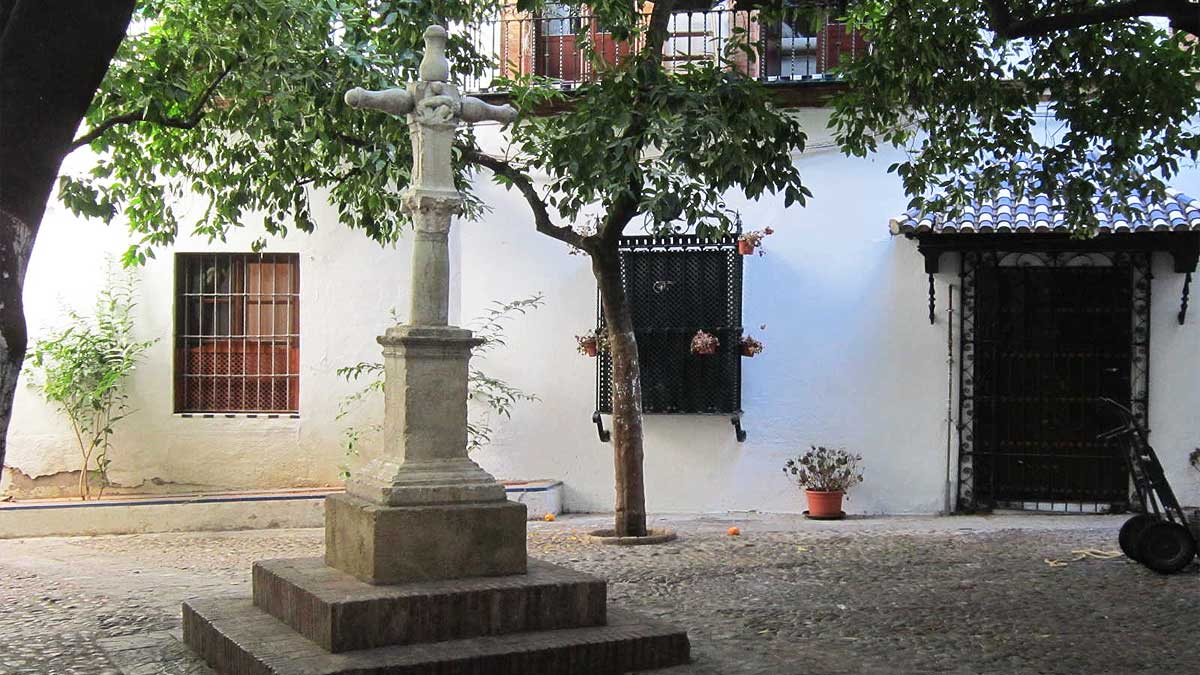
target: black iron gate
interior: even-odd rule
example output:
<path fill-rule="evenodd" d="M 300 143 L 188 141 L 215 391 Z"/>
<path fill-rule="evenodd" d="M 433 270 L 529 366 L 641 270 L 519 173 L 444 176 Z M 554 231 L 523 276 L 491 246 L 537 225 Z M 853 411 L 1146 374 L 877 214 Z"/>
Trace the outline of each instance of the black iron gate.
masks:
<path fill-rule="evenodd" d="M 1128 503 L 1129 481 L 1120 449 L 1096 435 L 1118 424 L 1100 398 L 1129 402 L 1144 417 L 1146 409 L 1146 364 L 1148 340 L 1148 259 L 1145 254 L 969 253 L 964 261 L 963 410 L 964 437 L 960 457 L 960 507 L 979 508 L 1078 503 L 1107 504 L 1120 509 Z"/>

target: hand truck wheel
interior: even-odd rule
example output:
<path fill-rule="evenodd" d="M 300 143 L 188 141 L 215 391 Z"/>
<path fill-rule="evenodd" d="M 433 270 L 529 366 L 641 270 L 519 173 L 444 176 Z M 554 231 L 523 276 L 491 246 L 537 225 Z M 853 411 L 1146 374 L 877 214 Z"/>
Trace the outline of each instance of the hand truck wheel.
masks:
<path fill-rule="evenodd" d="M 1151 514 L 1137 514 L 1127 520 L 1120 529 L 1118 537 L 1120 548 L 1125 555 L 1132 560 L 1139 561 L 1139 541 L 1146 528 L 1158 522 L 1159 518 Z"/>
<path fill-rule="evenodd" d="M 1191 562 L 1196 553 L 1196 544 L 1189 530 L 1180 524 L 1164 521 L 1148 525 L 1142 532 L 1138 546 L 1139 562 L 1154 571 L 1165 574 L 1179 572 Z"/>

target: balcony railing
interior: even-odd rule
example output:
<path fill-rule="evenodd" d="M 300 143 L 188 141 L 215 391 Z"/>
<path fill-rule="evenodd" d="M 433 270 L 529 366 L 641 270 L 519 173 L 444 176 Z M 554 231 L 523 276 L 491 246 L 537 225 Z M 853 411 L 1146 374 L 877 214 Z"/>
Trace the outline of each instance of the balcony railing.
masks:
<path fill-rule="evenodd" d="M 664 66 L 671 69 L 702 61 L 715 61 L 736 39 L 753 43 L 762 58 L 752 59 L 742 50 L 735 50 L 731 66 L 763 82 L 792 82 L 832 79 L 831 71 L 848 59 L 865 52 L 867 45 L 861 36 L 839 23 L 828 23 L 813 34 L 811 27 L 798 28 L 781 19 L 768 20 L 758 10 L 715 9 L 700 11 L 680 11 L 672 15 L 663 49 Z M 500 90 L 498 79 L 531 74 L 550 78 L 566 89 L 573 88 L 595 77 L 595 67 L 578 45 L 578 32 L 585 28 L 602 63 L 617 64 L 637 51 L 641 40 L 620 41 L 601 31 L 594 17 L 579 15 L 528 17 L 508 10 L 497 19 L 470 27 L 468 32 L 480 52 L 493 58 L 494 68 L 464 82 L 466 91 L 480 93 Z"/>

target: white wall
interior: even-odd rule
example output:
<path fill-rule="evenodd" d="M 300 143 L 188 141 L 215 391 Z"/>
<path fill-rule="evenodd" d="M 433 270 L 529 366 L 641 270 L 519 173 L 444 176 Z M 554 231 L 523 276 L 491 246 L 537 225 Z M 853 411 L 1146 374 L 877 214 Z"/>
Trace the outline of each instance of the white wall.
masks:
<path fill-rule="evenodd" d="M 338 399 L 354 388 L 334 375 L 337 367 L 380 358 L 374 339 L 388 324 L 388 308 L 407 310 L 408 242 L 385 248 L 337 223 L 336 211 L 314 198 L 315 234 L 293 233 L 284 241 L 269 238 L 266 251 L 300 253 L 300 418 L 231 417 L 187 418 L 173 413 L 172 348 L 174 275 L 173 252 L 219 251 L 248 252 L 252 241 L 263 234 L 259 227 L 231 233 L 227 242 L 209 242 L 203 237 L 182 237 L 174 247 L 157 250 L 157 257 L 136 272 L 140 280 L 140 304 L 135 313 L 138 338 L 159 338 L 129 382 L 131 415 L 117 426 L 110 476 L 118 486 L 153 492 L 337 485 L 339 465 L 347 460 L 342 447 L 342 423 L 334 423 Z M 118 259 L 131 240 L 122 224 L 105 225 L 79 220 L 52 201 L 37 240 L 26 281 L 25 299 L 32 340 L 63 324 L 64 306 L 90 312 L 105 272 L 105 255 Z M 34 495 L 73 495 L 73 477 L 53 474 L 78 470 L 78 452 L 66 422 L 32 387 L 22 386 L 18 393 L 1 490 L 13 485 L 13 469 L 20 471 L 16 487 L 29 486 L 25 479 L 42 477 Z"/>
<path fill-rule="evenodd" d="M 1200 472 L 1189 464 L 1189 454 L 1200 447 L 1200 310 L 1200 304 L 1194 303 L 1183 326 L 1177 322 L 1184 277 L 1174 272 L 1171 257 L 1166 254 L 1156 254 L 1151 304 L 1150 407 L 1150 441 L 1164 466 L 1168 479 L 1181 502 L 1186 505 L 1200 505 Z M 1192 170 L 1180 181 L 1174 182 L 1181 190 L 1193 196 L 1200 192 L 1200 171 Z M 1193 284 L 1193 299 L 1200 299 L 1195 293 L 1200 288 Z"/>
<path fill-rule="evenodd" d="M 648 507 L 651 511 L 804 510 L 803 497 L 782 475 L 783 461 L 809 444 L 842 445 L 864 455 L 867 482 L 852 492 L 847 508 L 862 512 L 932 512 L 941 509 L 945 460 L 946 324 L 928 325 L 926 278 L 914 245 L 888 236 L 887 220 L 907 204 L 897 181 L 884 170 L 896 158 L 886 153 L 868 160 L 849 160 L 827 147 L 798 157 L 798 166 L 815 196 L 808 207 L 783 208 L 781 199 L 767 198 L 752 203 L 731 195 L 750 230 L 772 226 L 777 233 L 765 240 L 766 255 L 745 258 L 743 326 L 766 343 L 765 353 L 743 362 L 743 425 L 750 437 L 737 444 L 728 417 L 647 416 L 645 458 Z M 569 509 L 611 510 L 613 465 L 611 445 L 600 443 L 590 419 L 594 408 L 594 361 L 576 353 L 573 336 L 595 325 L 595 286 L 586 257 L 567 255 L 565 245 L 535 233 L 521 197 L 490 184 L 480 186 L 480 194 L 498 215 L 485 224 L 462 228 L 464 316 L 492 300 L 544 291 L 548 305 L 522 321 L 510 336 L 511 352 L 492 360 L 488 368 L 542 397 L 542 403 L 519 406 L 511 421 L 502 421 L 495 442 L 477 456 L 487 469 L 503 477 L 554 477 L 565 481 Z M 813 146 L 822 145 L 823 114 L 805 115 Z"/>
<path fill-rule="evenodd" d="M 822 111 L 804 114 L 812 149 L 795 160 L 814 195 L 809 206 L 786 209 L 773 197 L 750 203 L 733 196 L 749 229 L 774 228 L 764 255 L 745 259 L 744 326 L 767 344 L 765 353 L 743 362 L 744 443 L 737 443 L 726 417 L 651 416 L 646 419 L 646 479 L 650 511 L 803 510 L 802 496 L 780 472 L 785 459 L 811 444 L 840 445 L 864 454 L 866 482 L 853 491 L 846 509 L 856 512 L 927 513 L 942 509 L 947 456 L 947 356 L 946 286 L 958 283 L 956 256 L 945 256 L 937 279 L 939 323 L 927 323 L 927 279 L 914 242 L 888 236 L 887 221 L 907 204 L 897 180 L 884 169 L 900 155 L 886 152 L 869 159 L 847 159 L 828 146 Z M 336 484 L 343 425 L 333 422 L 338 398 L 352 388 L 332 373 L 338 366 L 379 357 L 374 338 L 385 327 L 388 307 L 404 308 L 408 282 L 408 245 L 384 249 L 338 224 L 332 209 L 318 208 L 316 235 L 297 233 L 267 249 L 301 253 L 301 413 L 299 419 L 184 419 L 171 412 L 172 264 L 168 249 L 144 269 L 139 332 L 163 338 L 131 382 L 137 411 L 118 436 L 112 475 L 119 483 L 157 490 L 253 488 Z M 612 446 L 599 442 L 590 418 L 594 407 L 594 361 L 576 353 L 573 336 L 595 325 L 595 289 L 588 258 L 568 255 L 565 245 L 535 232 L 524 201 L 483 178 L 477 189 L 493 211 L 481 221 L 462 223 L 454 229 L 452 315 L 465 324 L 492 303 L 544 292 L 547 304 L 509 325 L 508 347 L 487 358 L 485 369 L 542 399 L 517 405 L 511 419 L 493 418 L 494 441 L 475 458 L 500 478 L 564 480 L 567 509 L 610 510 L 613 502 Z M 1187 466 L 1187 454 L 1199 444 L 1200 303 L 1185 327 L 1175 323 L 1182 277 L 1169 271 L 1169 256 L 1157 254 L 1154 287 L 1151 371 L 1152 438 L 1184 503 L 1200 503 L 1200 474 Z M 102 251 L 120 252 L 127 244 L 121 227 L 78 222 L 53 204 L 34 252 L 26 290 L 32 336 L 59 319 L 58 298 L 86 309 L 102 274 Z M 31 391 L 21 391 L 10 437 L 9 464 L 37 477 L 77 468 L 64 422 Z M 245 251 L 260 231 L 250 227 L 224 244 L 184 238 L 175 251 Z M 1200 171 L 1192 169 L 1172 183 L 1184 191 L 1200 195 Z M 481 134 L 496 143 L 495 129 L 482 129 Z"/>

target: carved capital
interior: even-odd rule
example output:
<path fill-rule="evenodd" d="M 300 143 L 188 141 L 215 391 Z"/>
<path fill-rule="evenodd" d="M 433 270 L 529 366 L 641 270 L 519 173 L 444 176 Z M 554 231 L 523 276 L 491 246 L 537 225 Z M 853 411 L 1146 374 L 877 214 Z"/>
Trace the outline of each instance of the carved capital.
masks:
<path fill-rule="evenodd" d="M 406 212 L 410 214 L 416 228 L 419 232 L 426 232 L 443 234 L 449 231 L 452 217 L 459 215 L 463 212 L 463 198 L 456 193 L 438 193 L 420 190 L 412 190 L 403 197 L 403 204 Z"/>

